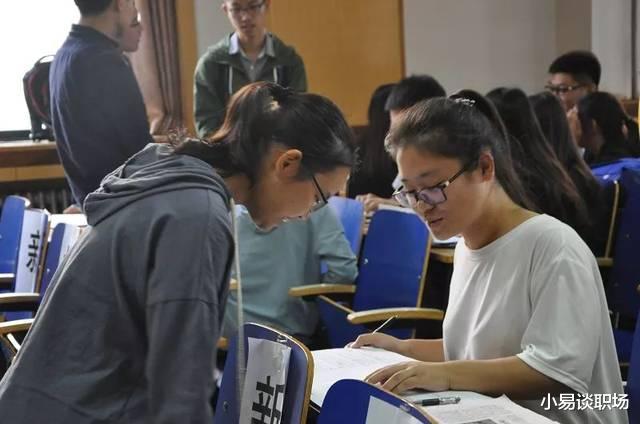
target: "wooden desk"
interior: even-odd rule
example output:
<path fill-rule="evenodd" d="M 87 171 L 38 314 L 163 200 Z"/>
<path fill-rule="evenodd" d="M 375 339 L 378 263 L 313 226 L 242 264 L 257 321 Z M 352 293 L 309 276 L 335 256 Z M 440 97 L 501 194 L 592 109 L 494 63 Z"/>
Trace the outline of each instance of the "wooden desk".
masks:
<path fill-rule="evenodd" d="M 59 160 L 55 143 L 47 141 L 38 142 L 28 141 L 4 142 L 0 142 L 0 183 L 8 183 L 26 181 L 54 179 L 64 179 L 64 172 Z"/>

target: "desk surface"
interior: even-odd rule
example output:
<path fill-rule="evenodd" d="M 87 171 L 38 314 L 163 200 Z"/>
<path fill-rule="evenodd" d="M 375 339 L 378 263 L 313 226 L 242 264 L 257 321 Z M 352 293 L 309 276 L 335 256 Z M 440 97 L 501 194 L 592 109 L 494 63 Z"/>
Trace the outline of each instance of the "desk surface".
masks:
<path fill-rule="evenodd" d="M 38 142 L 28 141 L 0 142 L 0 182 L 12 182 L 36 180 L 56 179 L 60 179 L 64 178 L 64 172 L 59 160 L 55 142 L 46 141 Z"/>

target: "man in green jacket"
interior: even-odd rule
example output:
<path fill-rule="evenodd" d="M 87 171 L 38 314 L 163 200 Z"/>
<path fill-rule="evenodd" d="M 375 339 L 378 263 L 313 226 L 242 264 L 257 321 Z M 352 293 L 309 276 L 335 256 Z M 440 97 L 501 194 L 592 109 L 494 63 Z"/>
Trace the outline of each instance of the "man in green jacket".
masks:
<path fill-rule="evenodd" d="M 194 98 L 194 112 L 197 132 L 200 137 L 207 137 L 217 130 L 222 123 L 227 102 L 232 94 L 244 86 L 256 81 L 271 81 L 298 91 L 307 91 L 306 73 L 302 59 L 292 48 L 266 30 L 266 17 L 270 4 L 270 0 L 223 0 L 222 9 L 227 15 L 235 31 L 208 49 L 198 62 L 195 73 Z"/>

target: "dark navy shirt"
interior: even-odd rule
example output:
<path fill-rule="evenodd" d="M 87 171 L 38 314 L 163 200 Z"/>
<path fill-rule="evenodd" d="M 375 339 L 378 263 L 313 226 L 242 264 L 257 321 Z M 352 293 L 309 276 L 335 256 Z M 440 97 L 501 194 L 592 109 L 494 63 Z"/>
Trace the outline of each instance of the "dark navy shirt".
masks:
<path fill-rule="evenodd" d="M 98 31 L 85 26 L 73 25 L 70 34 L 56 55 L 50 71 L 51 111 L 53 124 L 59 155 L 76 202 L 81 206 L 87 194 L 98 188 L 103 177 L 119 166 L 148 143 L 153 141 L 151 136 L 143 98 L 133 72 L 115 41 Z"/>

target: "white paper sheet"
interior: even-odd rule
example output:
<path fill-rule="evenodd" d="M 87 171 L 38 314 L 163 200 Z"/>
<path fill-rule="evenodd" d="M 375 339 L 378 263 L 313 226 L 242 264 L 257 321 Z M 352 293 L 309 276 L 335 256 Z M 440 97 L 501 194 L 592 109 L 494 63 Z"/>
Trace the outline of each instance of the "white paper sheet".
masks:
<path fill-rule="evenodd" d="M 281 422 L 291 348 L 283 344 L 263 339 L 248 338 L 248 361 L 241 406 L 240 423 L 251 423 L 253 417 L 262 421 L 258 422 Z M 274 414 L 278 414 L 281 418 L 273 419 Z"/>
<path fill-rule="evenodd" d="M 436 420 L 440 424 L 547 424 L 555 422 L 518 405 L 511 401 L 505 396 L 498 398 L 491 398 L 479 400 L 469 400 L 463 403 L 451 405 L 432 406 L 423 408 L 429 416 Z"/>
<path fill-rule="evenodd" d="M 421 424 L 419 420 L 403 410 L 375 397 L 371 397 L 369 401 L 368 410 L 365 424 Z"/>
<path fill-rule="evenodd" d="M 17 271 L 15 277 L 15 286 L 14 291 L 17 293 L 34 293 L 39 269 L 41 261 L 42 248 L 45 243 L 48 216 L 48 212 L 34 209 L 25 211 L 23 220 L 20 243 Z"/>
<path fill-rule="evenodd" d="M 311 398 L 316 405 L 321 406 L 327 391 L 336 382 L 343 379 L 355 379 L 362 380 L 373 372 L 383 367 L 407 361 L 414 360 L 399 354 L 375 348 L 365 348 L 358 349 L 344 348 L 312 351 L 315 367 Z"/>

